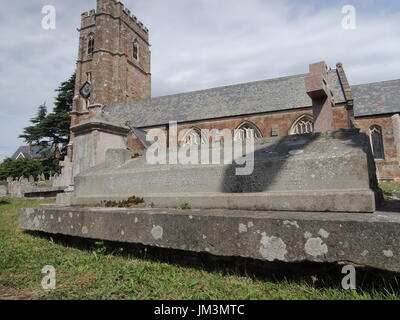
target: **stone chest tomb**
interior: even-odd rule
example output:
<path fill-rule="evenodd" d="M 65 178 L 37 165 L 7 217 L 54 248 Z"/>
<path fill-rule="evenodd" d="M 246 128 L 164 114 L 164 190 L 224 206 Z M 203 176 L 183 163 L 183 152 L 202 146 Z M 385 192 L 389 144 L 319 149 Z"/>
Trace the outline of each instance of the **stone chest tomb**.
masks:
<path fill-rule="evenodd" d="M 379 211 L 380 194 L 377 184 L 376 169 L 369 137 L 358 129 L 354 118 L 352 93 L 340 63 L 337 70 L 329 70 L 324 62 L 312 64 L 307 74 L 160 98 L 150 99 L 150 56 L 148 30 L 121 3 L 114 0 L 97 0 L 97 10 L 82 15 L 81 33 L 71 131 L 71 144 L 63 165 L 62 182 L 69 186 L 59 198 L 56 206 L 22 210 L 20 224 L 23 229 L 70 236 L 140 244 L 226 256 L 238 256 L 270 261 L 298 262 L 307 260 L 317 262 L 347 262 L 400 272 L 400 218 L 396 213 Z M 241 144 L 255 136 L 253 149 L 242 154 L 253 171 L 246 175 L 236 174 L 241 166 L 235 163 L 193 164 L 150 164 L 147 158 L 149 147 L 146 138 L 148 130 L 157 128 L 171 136 L 169 121 L 177 121 L 183 130 L 191 134 L 189 140 L 202 143 L 202 136 L 196 136 L 200 130 L 191 123 L 221 129 L 222 124 L 233 124 L 248 111 L 254 122 L 260 120 L 272 133 L 268 136 L 246 119 L 238 128 Z M 289 108 L 304 120 L 304 128 L 295 127 L 293 133 L 306 133 L 285 137 L 280 127 L 264 114 L 266 104 L 275 117 Z M 133 195 L 144 199 L 146 205 L 136 208 L 102 208 L 103 202 L 125 200 Z M 213 143 L 208 147 L 199 149 L 209 155 L 216 150 L 221 158 L 226 154 Z M 210 112 L 220 116 L 221 120 L 210 122 Z M 166 145 L 168 151 L 181 147 L 178 143 Z M 184 204 L 191 210 L 177 210 Z M 226 126 L 228 130 L 235 131 L 234 127 Z"/>

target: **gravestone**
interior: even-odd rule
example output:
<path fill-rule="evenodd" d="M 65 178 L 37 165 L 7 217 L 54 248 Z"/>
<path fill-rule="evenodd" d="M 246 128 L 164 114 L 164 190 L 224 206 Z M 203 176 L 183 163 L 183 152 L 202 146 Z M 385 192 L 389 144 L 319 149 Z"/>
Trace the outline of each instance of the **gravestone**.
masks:
<path fill-rule="evenodd" d="M 19 179 L 11 180 L 13 179 L 8 179 L 7 185 L 10 196 L 15 197 L 21 198 L 23 197 L 25 192 L 30 190 L 35 186 L 31 183 L 30 183 L 28 179 L 21 176 Z"/>
<path fill-rule="evenodd" d="M 0 184 L 0 197 L 3 197 L 7 195 L 7 186 L 3 185 Z"/>

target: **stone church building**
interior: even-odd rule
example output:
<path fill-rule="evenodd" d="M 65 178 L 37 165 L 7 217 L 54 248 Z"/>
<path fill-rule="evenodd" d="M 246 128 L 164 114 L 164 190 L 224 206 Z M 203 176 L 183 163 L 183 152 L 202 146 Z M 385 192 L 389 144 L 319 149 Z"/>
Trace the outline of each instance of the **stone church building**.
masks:
<path fill-rule="evenodd" d="M 202 136 L 202 129 L 231 129 L 235 140 L 242 140 L 249 136 L 260 137 L 274 137 L 313 132 L 312 100 L 307 94 L 304 83 L 308 73 L 167 96 L 151 98 L 151 83 L 149 30 L 121 3 L 114 0 L 97 0 L 97 9 L 82 14 L 81 21 L 75 94 L 72 112 L 71 141 L 64 165 L 64 174 L 74 176 L 88 168 L 104 162 L 106 150 L 112 148 L 128 148 L 139 150 L 146 148 L 143 137 L 147 129 L 160 128 L 170 135 L 170 121 L 176 121 L 182 137 L 180 144 L 199 144 L 210 137 Z M 380 181 L 400 181 L 400 80 L 387 81 L 353 86 L 349 84 L 343 65 L 337 62 L 336 68 L 328 70 L 327 84 L 333 95 L 333 130 L 358 128 L 369 135 Z"/>

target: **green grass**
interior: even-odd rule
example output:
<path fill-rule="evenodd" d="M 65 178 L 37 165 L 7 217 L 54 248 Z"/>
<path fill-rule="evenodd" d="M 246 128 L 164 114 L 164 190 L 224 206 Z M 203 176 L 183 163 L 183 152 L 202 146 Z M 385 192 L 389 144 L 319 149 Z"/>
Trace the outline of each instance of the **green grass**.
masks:
<path fill-rule="evenodd" d="M 385 199 L 386 199 L 391 196 L 392 196 L 393 191 L 398 190 L 400 190 L 400 183 L 390 182 L 383 182 L 385 183 L 380 183 L 380 185 L 379 185 L 382 190 L 384 194 Z"/>
<path fill-rule="evenodd" d="M 188 203 L 184 203 L 180 205 L 179 208 L 179 209 L 184 210 L 190 210 L 191 208 L 189 204 Z"/>
<path fill-rule="evenodd" d="M 279 273 L 273 273 L 261 276 L 243 269 L 240 264 L 238 268 L 239 272 L 234 272 L 234 268 L 229 268 L 229 263 L 215 263 L 216 267 L 201 265 L 197 262 L 185 265 L 176 261 L 168 263 L 143 250 L 131 251 L 119 244 L 112 244 L 100 242 L 53 238 L 24 232 L 18 228 L 18 217 L 20 208 L 40 206 L 43 202 L 13 199 L 8 203 L 0 204 L 0 286 L 37 293 L 36 298 L 43 299 L 399 299 L 400 295 L 387 284 L 383 286 L 365 279 L 370 273 L 365 273 L 357 278 L 361 289 L 354 291 L 344 291 L 340 285 L 341 278 L 340 269 L 329 267 L 319 272 L 294 272 L 283 276 Z M 45 294 L 41 288 L 41 269 L 46 265 L 53 265 L 57 271 L 57 290 Z"/>

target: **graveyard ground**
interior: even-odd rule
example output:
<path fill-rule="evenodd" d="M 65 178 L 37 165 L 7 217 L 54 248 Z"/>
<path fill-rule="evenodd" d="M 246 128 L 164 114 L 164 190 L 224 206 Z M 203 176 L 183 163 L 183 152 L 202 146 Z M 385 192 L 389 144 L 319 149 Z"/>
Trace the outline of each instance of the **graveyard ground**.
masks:
<path fill-rule="evenodd" d="M 376 271 L 357 271 L 357 290 L 346 291 L 341 288 L 341 267 L 329 265 L 308 266 L 298 265 L 296 270 L 286 271 L 285 268 L 260 274 L 237 264 L 233 267 L 228 262 L 220 262 L 209 257 L 200 261 L 195 259 L 174 259 L 168 256 L 161 259 L 161 255 L 142 248 L 131 249 L 122 245 L 76 239 L 55 238 L 41 234 L 27 233 L 18 228 L 19 208 L 41 206 L 44 202 L 19 199 L 0 199 L 0 299 L 162 299 L 390 299 L 400 299 L 399 285 L 394 274 L 387 277 Z M 52 265 L 57 269 L 57 289 L 46 293 L 41 289 L 42 269 L 45 265 Z"/>

